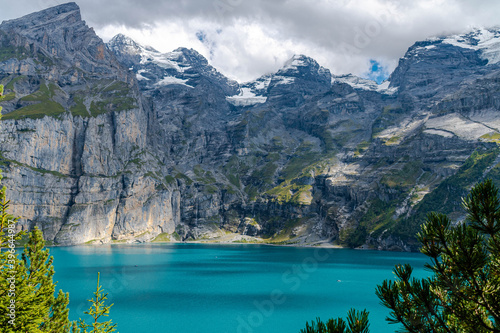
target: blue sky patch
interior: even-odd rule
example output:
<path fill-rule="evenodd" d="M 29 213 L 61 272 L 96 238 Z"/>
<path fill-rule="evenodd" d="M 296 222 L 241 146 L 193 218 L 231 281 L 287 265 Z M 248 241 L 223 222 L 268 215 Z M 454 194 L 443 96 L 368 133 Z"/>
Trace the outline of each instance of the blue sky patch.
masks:
<path fill-rule="evenodd" d="M 381 83 L 389 77 L 387 69 L 383 67 L 380 63 L 375 60 L 371 59 L 370 62 L 370 67 L 366 75 L 366 78 L 375 81 L 379 84 Z"/>

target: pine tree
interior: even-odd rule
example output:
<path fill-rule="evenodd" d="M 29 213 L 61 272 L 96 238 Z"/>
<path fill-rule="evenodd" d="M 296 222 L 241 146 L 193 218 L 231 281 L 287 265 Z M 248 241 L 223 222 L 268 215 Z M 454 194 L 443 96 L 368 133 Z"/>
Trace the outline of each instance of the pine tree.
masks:
<path fill-rule="evenodd" d="M 52 332 L 56 333 L 67 332 L 70 326 L 67 305 L 69 301 L 68 296 L 60 291 L 58 297 L 54 297 L 55 284 L 52 279 L 54 274 L 52 263 L 52 257 L 49 258 L 48 250 L 44 248 L 45 243 L 41 231 L 36 228 L 30 233 L 28 242 L 25 247 L 20 260 L 14 248 L 17 241 L 25 234 L 14 230 L 18 219 L 9 214 L 8 210 L 10 201 L 6 199 L 6 187 L 1 187 L 0 192 L 0 246 L 2 250 L 0 256 L 0 332 L 8 333 L 13 332 Z"/>
<path fill-rule="evenodd" d="M 93 324 L 86 324 L 84 320 L 80 319 L 78 325 L 82 329 L 84 333 L 88 333 L 87 332 L 87 328 L 92 328 L 92 331 L 88 332 L 89 333 L 110 333 L 116 331 L 116 324 L 112 324 L 111 320 L 103 322 L 98 322 L 99 318 L 109 316 L 110 309 L 113 305 L 106 306 L 105 303 L 108 293 L 104 294 L 102 290 L 102 286 L 99 285 L 100 275 L 98 272 L 97 287 L 94 293 L 94 298 L 87 300 L 92 304 L 88 311 L 83 312 L 89 315 L 93 318 Z"/>
<path fill-rule="evenodd" d="M 49 251 L 44 249 L 45 243 L 41 231 L 36 228 L 31 232 L 27 243 L 20 259 L 14 248 L 17 242 L 25 234 L 21 232 L 16 232 L 15 227 L 18 219 L 8 213 L 10 201 L 6 197 L 6 188 L 1 186 L 0 191 L 0 254 L 0 332 L 27 332 L 34 333 L 43 332 L 60 333 L 69 332 L 70 324 L 68 317 L 68 311 L 69 295 L 59 291 L 58 297 L 54 297 L 55 285 L 53 281 L 54 270 L 52 263 L 52 257 L 49 258 Z M 0 101 L 3 96 L 3 86 L 0 84 Z"/>
<path fill-rule="evenodd" d="M 96 299 L 90 300 L 93 305 L 86 313 L 91 315 L 94 319 L 94 324 L 86 325 L 81 319 L 79 323 L 69 321 L 68 314 L 69 294 L 59 290 L 56 298 L 54 294 L 56 285 L 53 281 L 54 271 L 53 258 L 49 256 L 49 250 L 45 248 L 45 242 L 42 233 L 37 227 L 31 232 L 20 259 L 15 250 L 16 242 L 20 240 L 25 233 L 14 231 L 18 219 L 8 213 L 10 201 L 6 197 L 6 188 L 1 186 L 0 191 L 0 327 L 0 333 L 28 332 L 33 333 L 80 333 L 79 326 L 85 330 L 89 327 L 93 327 L 92 333 L 109 333 L 115 331 L 116 324 L 112 324 L 111 320 L 103 323 L 98 323 L 97 319 L 103 316 L 108 316 L 111 305 L 104 306 L 107 294 L 103 295 L 98 276 L 98 288 L 94 294 Z M 0 101 L 3 97 L 3 86 L 0 84 Z M 2 178 L 0 169 L 0 180 Z"/>
<path fill-rule="evenodd" d="M 320 318 L 316 318 L 316 322 L 312 321 L 310 325 L 306 322 L 306 327 L 299 332 L 302 333 L 369 333 L 369 325 L 368 314 L 367 310 L 359 311 L 352 309 L 348 313 L 346 322 L 343 318 L 329 319 L 327 323 L 322 322 Z"/>
<path fill-rule="evenodd" d="M 53 281 L 54 270 L 52 263 L 53 259 L 49 255 L 48 249 L 44 249 L 44 242 L 41 230 L 35 229 L 30 234 L 21 259 L 12 256 L 5 258 L 6 253 L 2 253 L 2 263 L 1 280 L 2 290 L 0 296 L 0 332 L 52 332 L 56 333 L 69 332 L 71 324 L 68 318 L 68 310 L 69 296 L 60 291 L 56 298 L 54 294 L 56 285 Z M 9 317 L 10 311 L 9 307 L 15 305 L 14 311 L 15 317 Z"/>
<path fill-rule="evenodd" d="M 433 273 L 432 277 L 421 279 L 412 278 L 413 268 L 409 265 L 399 265 L 395 267 L 396 281 L 386 280 L 376 288 L 376 293 L 382 304 L 392 311 L 386 320 L 391 323 L 403 325 L 401 332 L 425 333 L 500 332 L 500 200 L 497 189 L 490 179 L 476 185 L 462 201 L 467 214 L 466 221 L 455 226 L 445 214 L 430 213 L 417 236 L 422 246 L 420 251 L 430 258 L 431 263 L 425 266 Z M 331 319 L 325 324 L 318 318 L 316 322 L 307 323 L 301 333 L 361 332 L 368 333 L 368 322 L 367 313 L 350 310 L 347 323 L 341 318 Z"/>
<path fill-rule="evenodd" d="M 405 332 L 500 332 L 500 202 L 498 191 L 490 179 L 475 186 L 467 197 L 462 200 L 467 213 L 466 222 L 454 226 L 446 215 L 431 212 L 417 237 L 422 245 L 421 252 L 430 258 L 431 264 L 425 265 L 434 275 L 425 279 L 413 279 L 411 265 L 396 266 L 395 273 L 397 281 L 385 281 L 377 287 L 376 293 L 386 307 L 392 310 L 388 322 L 402 324 Z"/>

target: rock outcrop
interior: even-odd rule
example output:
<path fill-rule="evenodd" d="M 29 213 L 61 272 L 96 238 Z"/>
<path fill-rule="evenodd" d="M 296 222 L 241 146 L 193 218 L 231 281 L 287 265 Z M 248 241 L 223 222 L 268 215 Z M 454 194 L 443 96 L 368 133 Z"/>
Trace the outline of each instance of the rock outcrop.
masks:
<path fill-rule="evenodd" d="M 181 48 L 165 54 L 118 34 L 107 45 L 81 20 L 78 6 L 72 2 L 0 24 L 0 84 L 6 85 L 0 136 L 0 162 L 14 214 L 21 217 L 20 228 L 41 227 L 47 240 L 56 244 L 164 240 L 224 239 L 229 234 L 243 234 L 279 244 L 312 244 L 323 242 L 396 250 L 415 250 L 414 235 L 429 209 L 449 213 L 456 221 L 464 217 L 459 200 L 471 185 L 486 176 L 500 182 L 498 141 L 500 137 L 499 99 L 500 77 L 499 57 L 500 34 L 493 30 L 481 30 L 462 36 L 439 37 L 414 44 L 385 84 L 381 85 L 351 75 L 337 76 L 304 55 L 295 55 L 279 70 L 242 85 L 223 76 L 196 50 Z"/>

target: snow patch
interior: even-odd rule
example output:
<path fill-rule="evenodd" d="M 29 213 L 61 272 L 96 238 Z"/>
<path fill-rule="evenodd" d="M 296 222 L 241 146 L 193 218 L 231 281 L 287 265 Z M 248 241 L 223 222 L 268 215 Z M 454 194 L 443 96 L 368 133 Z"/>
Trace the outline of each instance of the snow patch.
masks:
<path fill-rule="evenodd" d="M 345 83 L 349 85 L 355 89 L 360 89 L 380 92 L 381 93 L 391 95 L 397 92 L 398 88 L 389 88 L 390 83 L 389 81 L 385 81 L 380 84 L 378 84 L 374 81 L 358 77 L 351 74 L 336 76 L 332 76 L 332 84 L 339 83 Z"/>
<path fill-rule="evenodd" d="M 275 84 L 277 85 L 282 84 L 284 85 L 289 84 L 290 84 L 295 82 L 295 78 L 293 77 L 277 76 L 275 77 L 277 81 Z"/>
<path fill-rule="evenodd" d="M 267 101 L 267 97 L 259 96 L 255 95 L 251 90 L 250 88 L 241 88 L 240 90 L 240 94 L 234 96 L 226 97 L 226 100 L 230 103 L 236 106 L 248 106 L 252 105 L 265 103 Z"/>
<path fill-rule="evenodd" d="M 166 76 L 161 80 L 156 83 L 156 85 L 160 86 L 173 85 L 173 84 L 182 85 L 192 88 L 195 88 L 185 83 L 189 80 L 185 80 L 174 77 L 168 76 Z"/>
<path fill-rule="evenodd" d="M 495 64 L 500 62 L 500 32 L 484 29 L 480 29 L 470 34 L 464 35 L 456 35 L 445 38 L 442 42 L 444 43 L 453 45 L 458 47 L 482 51 L 481 54 L 482 58 L 488 60 L 488 64 Z"/>
<path fill-rule="evenodd" d="M 302 67 L 307 66 L 307 64 L 304 60 L 304 57 L 302 56 L 294 55 L 292 58 L 285 62 L 285 63 L 282 69 L 297 69 L 297 67 Z"/>
<path fill-rule="evenodd" d="M 146 64 L 151 62 L 165 69 L 173 69 L 181 73 L 192 67 L 188 66 L 182 66 L 185 62 L 183 53 L 180 51 L 173 51 L 165 54 L 160 52 L 149 46 L 144 46 L 137 43 L 131 39 L 123 35 L 119 34 L 112 40 L 111 47 L 117 47 L 115 43 L 121 44 L 125 52 L 130 55 L 140 56 L 140 64 Z"/>
<path fill-rule="evenodd" d="M 139 69 L 136 75 L 137 80 L 150 80 L 149 78 L 145 77 L 141 74 L 146 73 L 149 71 L 142 69 L 140 71 Z"/>
<path fill-rule="evenodd" d="M 257 83 L 254 87 L 254 89 L 259 90 L 267 89 L 267 86 L 268 88 L 270 81 L 271 83 L 271 78 L 269 78 L 267 79 Z"/>
<path fill-rule="evenodd" d="M 141 81 L 142 80 L 150 80 L 150 79 L 145 77 L 138 73 L 136 75 L 137 80 Z"/>
<path fill-rule="evenodd" d="M 177 58 L 170 53 L 164 54 L 144 50 L 141 54 L 141 59 L 140 63 L 145 64 L 151 62 L 163 68 L 168 69 L 173 69 L 181 73 L 190 68 L 192 68 L 188 66 L 184 67 L 180 66 L 175 60 Z"/>

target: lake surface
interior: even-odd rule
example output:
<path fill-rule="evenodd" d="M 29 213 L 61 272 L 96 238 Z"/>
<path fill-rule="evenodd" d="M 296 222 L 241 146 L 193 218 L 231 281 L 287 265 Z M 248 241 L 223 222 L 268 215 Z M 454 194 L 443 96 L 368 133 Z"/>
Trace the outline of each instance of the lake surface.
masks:
<path fill-rule="evenodd" d="M 319 317 L 325 321 L 329 318 L 345 317 L 351 307 L 361 310 L 366 308 L 370 313 L 371 333 L 395 332 L 396 327 L 385 322 L 388 310 L 380 305 L 374 288 L 385 279 L 394 279 L 392 271 L 396 263 L 410 263 L 415 269 L 415 276 L 422 277 L 428 274 L 423 268 L 427 258 L 420 254 L 350 250 L 283 247 L 260 245 L 147 244 L 135 245 L 116 245 L 60 247 L 50 249 L 56 271 L 54 280 L 59 281 L 57 288 L 70 293 L 70 320 L 84 318 L 89 322 L 91 318 L 82 313 L 91 305 L 86 300 L 92 297 L 96 287 L 97 273 L 101 273 L 101 284 L 108 293 L 109 302 L 114 303 L 110 318 L 117 324 L 119 333 L 173 332 L 236 333 L 265 333 L 284 332 L 297 333 L 305 326 L 305 322 Z"/>

